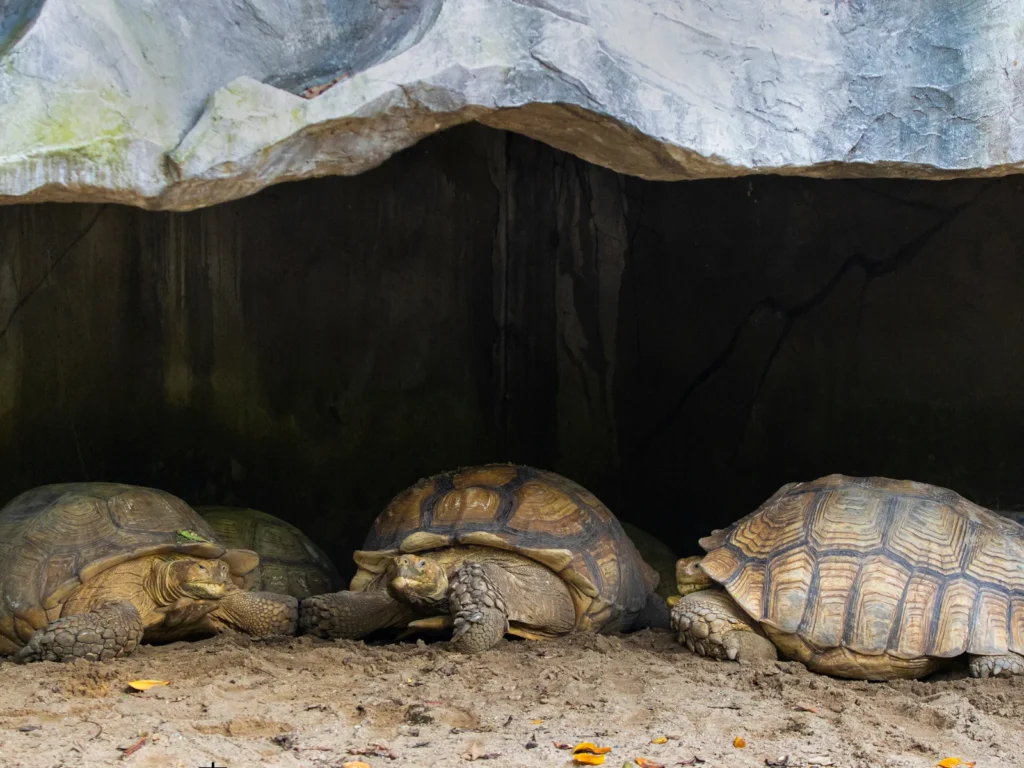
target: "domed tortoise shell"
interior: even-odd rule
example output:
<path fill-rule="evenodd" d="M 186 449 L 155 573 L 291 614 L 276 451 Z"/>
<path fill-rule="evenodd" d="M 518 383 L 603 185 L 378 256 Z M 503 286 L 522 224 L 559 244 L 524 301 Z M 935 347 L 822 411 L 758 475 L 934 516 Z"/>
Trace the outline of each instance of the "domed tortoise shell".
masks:
<path fill-rule="evenodd" d="M 864 655 L 887 655 L 893 659 L 946 658 L 966 653 L 985 655 L 1024 652 L 1024 527 L 968 501 L 951 490 L 916 482 L 832 475 L 814 481 L 785 485 L 751 515 L 699 541 L 707 553 L 700 566 L 711 578 L 720 583 L 749 615 L 763 624 L 770 634 L 794 635 L 817 651 L 841 647 Z"/>
<path fill-rule="evenodd" d="M 242 587 L 246 575 L 259 561 L 254 552 L 228 549 L 218 542 L 211 527 L 183 501 L 160 490 L 110 483 L 76 483 L 44 486 L 23 493 L 0 509 L 0 650 L 8 653 L 24 644 L 34 632 L 60 616 L 62 605 L 79 587 L 111 567 L 139 557 L 176 552 L 210 559 L 219 558 L 228 563 L 233 580 Z"/>
<path fill-rule="evenodd" d="M 659 581 L 657 573 L 645 563 L 615 517 L 590 491 L 560 475 L 520 465 L 494 464 L 449 472 L 423 479 L 395 497 L 374 523 L 362 549 L 353 556 L 359 568 L 349 587 L 355 591 L 365 589 L 396 554 L 428 551 L 458 545 L 474 545 L 513 551 L 547 566 L 561 576 L 569 588 L 576 607 L 576 629 L 598 631 L 611 625 L 614 620 L 640 612 Z"/>

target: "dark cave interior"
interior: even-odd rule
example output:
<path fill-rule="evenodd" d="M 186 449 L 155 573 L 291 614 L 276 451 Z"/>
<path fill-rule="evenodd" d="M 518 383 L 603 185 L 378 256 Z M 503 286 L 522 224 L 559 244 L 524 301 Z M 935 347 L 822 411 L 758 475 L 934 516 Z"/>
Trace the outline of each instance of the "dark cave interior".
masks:
<path fill-rule="evenodd" d="M 553 469 L 589 487 L 620 516 L 668 542 L 681 555 L 696 552 L 698 537 L 751 511 L 782 484 L 835 472 L 909 478 L 951 487 L 980 504 L 1006 510 L 1024 507 L 1024 482 L 1016 465 L 1024 456 L 1024 307 L 1018 298 L 1024 282 L 1024 193 L 1019 177 L 957 181 L 827 180 L 774 176 L 667 183 L 620 176 L 524 137 L 466 125 L 427 139 L 367 174 L 278 185 L 245 200 L 187 213 L 149 212 L 124 206 L 72 204 L 18 205 L 0 208 L 0 493 L 5 500 L 34 485 L 71 480 L 110 480 L 164 488 L 194 504 L 240 504 L 268 511 L 300 526 L 328 552 L 346 577 L 371 520 L 391 496 L 420 477 L 459 466 L 506 460 Z"/>

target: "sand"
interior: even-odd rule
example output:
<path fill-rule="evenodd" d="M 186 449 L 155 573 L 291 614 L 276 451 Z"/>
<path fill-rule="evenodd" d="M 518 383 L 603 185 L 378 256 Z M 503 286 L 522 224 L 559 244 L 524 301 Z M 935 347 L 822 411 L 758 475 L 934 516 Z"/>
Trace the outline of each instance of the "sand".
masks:
<path fill-rule="evenodd" d="M 1024 679 L 973 680 L 958 668 L 928 680 L 875 683 L 837 680 L 810 673 L 799 664 L 782 662 L 745 665 L 704 660 L 679 647 L 668 632 L 650 630 L 623 637 L 581 636 L 545 642 L 505 640 L 493 650 L 474 656 L 455 655 L 443 642 L 382 645 L 301 638 L 259 643 L 233 634 L 199 642 L 142 648 L 131 658 L 108 663 L 1 665 L 0 764 L 13 767 L 162 766 L 337 766 L 358 758 L 373 766 L 463 766 L 475 761 L 486 768 L 509 766 L 570 766 L 570 753 L 553 745 L 592 741 L 612 748 L 604 765 L 619 767 L 638 756 L 666 766 L 693 765 L 714 768 L 777 765 L 855 767 L 934 766 L 942 758 L 957 757 L 983 768 L 1024 765 Z M 143 678 L 171 681 L 141 694 L 127 692 L 127 682 Z M 746 748 L 733 746 L 739 736 Z"/>

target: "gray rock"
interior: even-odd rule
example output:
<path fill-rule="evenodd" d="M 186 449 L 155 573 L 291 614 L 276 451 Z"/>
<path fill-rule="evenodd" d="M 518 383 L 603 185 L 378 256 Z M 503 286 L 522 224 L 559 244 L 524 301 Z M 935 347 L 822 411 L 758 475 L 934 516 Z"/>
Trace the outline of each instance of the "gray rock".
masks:
<path fill-rule="evenodd" d="M 773 173 L 831 176 L 993 176 L 1019 171 L 1024 157 L 1024 132 L 1017 130 L 1019 94 L 1023 88 L 1021 40 L 998 0 L 962 3 L 761 0 L 542 0 L 177 0 L 0 0 L 0 201 L 116 201 L 152 208 L 188 209 L 245 196 L 276 182 L 323 175 L 361 173 L 429 134 L 471 119 L 525 134 L 620 172 L 663 180 Z M 302 92 L 340 79 L 334 86 L 307 100 Z"/>

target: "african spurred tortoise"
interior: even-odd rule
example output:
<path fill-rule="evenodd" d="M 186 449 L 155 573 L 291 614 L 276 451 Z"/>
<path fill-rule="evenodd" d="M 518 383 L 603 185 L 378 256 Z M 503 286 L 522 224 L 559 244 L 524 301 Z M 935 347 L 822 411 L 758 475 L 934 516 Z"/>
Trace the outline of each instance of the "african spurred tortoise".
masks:
<path fill-rule="evenodd" d="M 303 599 L 300 609 L 300 628 L 322 636 L 356 638 L 385 627 L 438 628 L 454 624 L 453 647 L 468 653 L 490 649 L 506 632 L 533 639 L 583 631 L 607 632 L 654 624 L 667 625 L 667 606 L 655 592 L 659 576 L 644 562 L 612 513 L 590 492 L 560 475 L 523 466 L 495 464 L 445 473 L 420 481 L 394 498 L 377 519 L 362 550 L 354 554 L 358 569 L 348 591 Z"/>
<path fill-rule="evenodd" d="M 814 481 L 785 485 L 754 512 L 729 527 L 700 540 L 706 556 L 679 560 L 677 574 L 681 598 L 671 611 L 681 642 L 699 653 L 719 659 L 776 658 L 776 650 L 818 672 L 843 677 L 880 680 L 924 676 L 953 658 L 967 653 L 973 677 L 1024 673 L 1024 527 L 966 500 L 951 490 L 916 482 L 831 475 Z"/>
<path fill-rule="evenodd" d="M 109 483 L 74 483 L 36 488 L 18 496 L 0 510 L 0 654 L 17 654 L 18 661 L 43 660 L 107 659 L 130 654 L 141 640 L 180 638 L 193 633 L 212 633 L 231 628 L 259 637 L 294 633 L 298 607 L 295 597 L 244 591 L 238 585 L 259 562 L 252 551 L 226 548 L 218 542 L 209 526 L 183 501 L 159 490 Z"/>

